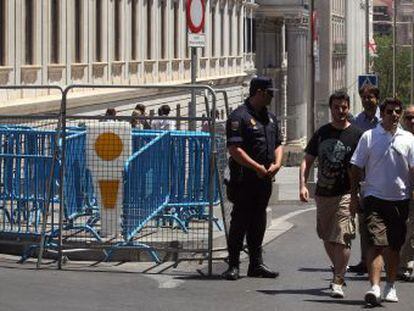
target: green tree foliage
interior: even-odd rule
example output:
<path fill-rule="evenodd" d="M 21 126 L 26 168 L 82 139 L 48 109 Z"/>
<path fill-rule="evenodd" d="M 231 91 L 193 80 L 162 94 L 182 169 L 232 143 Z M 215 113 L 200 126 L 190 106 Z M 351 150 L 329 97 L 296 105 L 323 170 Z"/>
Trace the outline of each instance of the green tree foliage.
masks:
<path fill-rule="evenodd" d="M 379 75 L 379 84 L 381 99 L 382 100 L 387 97 L 392 97 L 393 86 L 392 85 L 393 60 L 392 45 L 392 36 L 376 36 L 375 41 L 377 45 L 377 57 L 374 58 L 373 71 Z M 408 105 L 410 98 L 410 49 L 405 47 L 397 47 L 396 68 L 396 92 L 399 99 L 403 101 L 404 105 Z"/>

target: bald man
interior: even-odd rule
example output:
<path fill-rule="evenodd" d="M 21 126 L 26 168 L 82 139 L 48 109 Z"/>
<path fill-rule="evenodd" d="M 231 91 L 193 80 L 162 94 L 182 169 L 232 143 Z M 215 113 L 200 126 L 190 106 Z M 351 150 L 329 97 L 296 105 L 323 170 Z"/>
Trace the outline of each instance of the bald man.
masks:
<path fill-rule="evenodd" d="M 410 208 L 409 217 L 407 225 L 407 230 L 406 241 L 401 251 L 401 261 L 400 265 L 403 273 L 402 278 L 407 281 L 414 281 L 414 201 L 412 196 L 410 203 Z M 402 120 L 402 124 L 404 129 L 414 134 L 414 105 L 412 105 L 407 107 L 404 113 Z"/>

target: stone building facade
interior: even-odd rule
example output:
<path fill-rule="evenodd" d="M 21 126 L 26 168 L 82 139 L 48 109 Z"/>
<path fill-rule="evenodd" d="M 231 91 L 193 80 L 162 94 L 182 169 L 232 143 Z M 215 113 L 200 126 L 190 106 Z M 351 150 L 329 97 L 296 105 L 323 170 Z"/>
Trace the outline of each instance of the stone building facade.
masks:
<path fill-rule="evenodd" d="M 0 85 L 67 85 L 75 83 L 100 84 L 181 84 L 190 82 L 190 50 L 187 43 L 185 0 L 0 0 Z M 231 105 L 239 104 L 245 93 L 244 81 L 248 81 L 255 70 L 253 44 L 253 15 L 257 6 L 253 0 L 206 0 L 205 5 L 205 21 L 206 47 L 197 49 L 198 57 L 198 82 L 207 83 L 228 90 Z M 0 90 L 0 111 L 11 112 L 16 105 L 24 105 L 26 112 L 56 110 L 57 96 L 47 90 L 4 91 Z M 103 103 L 113 104 L 134 102 L 143 95 L 152 95 L 151 91 L 112 90 L 106 91 L 79 89 L 74 100 L 70 104 L 72 108 Z M 184 106 L 188 104 L 188 96 L 164 97 Z M 147 100 L 146 104 L 155 109 L 157 104 Z M 185 106 L 181 115 L 186 114 Z"/>
<path fill-rule="evenodd" d="M 309 61 L 307 52 L 309 48 L 309 12 L 308 1 L 300 0 L 258 0 L 259 7 L 256 13 L 257 46 L 256 51 L 256 64 L 258 72 L 273 77 L 277 90 L 273 108 L 280 119 L 285 140 L 287 144 L 300 146 L 305 144 L 307 137 L 309 84 Z"/>
<path fill-rule="evenodd" d="M 313 35 L 315 63 L 315 108 L 313 112 L 310 102 L 311 73 L 310 68 L 311 55 L 310 6 L 311 2 L 307 0 L 258 0 L 259 7 L 256 13 L 257 37 L 256 64 L 258 72 L 271 75 L 276 82 L 276 86 L 279 90 L 276 97 L 274 109 L 281 118 L 287 144 L 303 146 L 311 134 L 309 124 L 313 118 L 316 128 L 330 120 L 328 97 L 333 91 L 343 89 L 349 93 L 353 112 L 359 112 L 360 108 L 357 79 L 359 74 L 365 73 L 365 0 L 314 0 L 314 14 L 313 19 L 315 31 Z"/>

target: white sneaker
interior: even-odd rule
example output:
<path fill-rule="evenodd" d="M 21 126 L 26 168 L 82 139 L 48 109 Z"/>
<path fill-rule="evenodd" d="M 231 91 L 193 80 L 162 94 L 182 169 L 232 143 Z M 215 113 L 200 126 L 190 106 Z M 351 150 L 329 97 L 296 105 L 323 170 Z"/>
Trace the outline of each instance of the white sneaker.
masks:
<path fill-rule="evenodd" d="M 384 288 L 384 300 L 388 302 L 398 302 L 399 300 L 396 292 L 396 288 L 394 284 L 392 284 L 386 283 L 385 287 Z"/>
<path fill-rule="evenodd" d="M 331 297 L 336 298 L 344 298 L 344 293 L 342 287 L 342 285 L 340 284 L 331 283 Z"/>
<path fill-rule="evenodd" d="M 374 285 L 366 292 L 365 297 L 365 301 L 368 305 L 375 306 L 380 305 L 381 301 L 381 295 L 380 288 L 378 285 Z"/>

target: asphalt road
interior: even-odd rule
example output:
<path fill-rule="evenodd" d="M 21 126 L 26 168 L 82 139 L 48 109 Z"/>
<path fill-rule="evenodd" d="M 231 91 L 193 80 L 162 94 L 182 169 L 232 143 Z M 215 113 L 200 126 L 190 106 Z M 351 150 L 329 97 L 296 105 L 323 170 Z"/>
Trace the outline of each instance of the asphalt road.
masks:
<path fill-rule="evenodd" d="M 223 263 L 215 263 L 214 268 L 215 277 L 209 279 L 199 275 L 195 269 L 205 270 L 205 266 L 194 263 L 186 263 L 179 265 L 177 269 L 168 269 L 161 273 L 157 273 L 165 267 L 153 268 L 149 263 L 105 264 L 91 266 L 86 263 L 72 262 L 65 266 L 63 271 L 57 271 L 53 264 L 37 271 L 32 263 L 21 265 L 15 263 L 15 257 L 0 255 L 0 311 L 29 310 L 33 311 L 56 310 L 166 310 L 170 311 L 199 310 L 280 310 L 284 311 L 313 310 L 358 310 L 364 308 L 363 296 L 368 287 L 368 282 L 365 277 L 348 274 L 345 299 L 334 299 L 329 296 L 327 290 L 331 276 L 329 264 L 314 230 L 314 211 L 296 202 L 286 202 L 286 204 L 274 207 L 278 225 L 290 224 L 287 231 L 266 245 L 264 258 L 267 264 L 280 272 L 280 277 L 274 280 L 258 279 L 244 277 L 235 282 L 221 280 L 219 275 L 227 266 Z M 414 302 L 412 298 L 414 283 L 397 283 L 400 302 L 396 304 L 384 303 L 380 310 L 414 310 Z M 351 262 L 356 263 L 358 256 L 358 247 L 356 242 Z M 247 263 L 245 259 L 241 267 L 243 276 L 247 273 Z M 292 218 L 285 219 L 288 214 Z M 297 216 L 291 212 L 298 212 Z"/>

